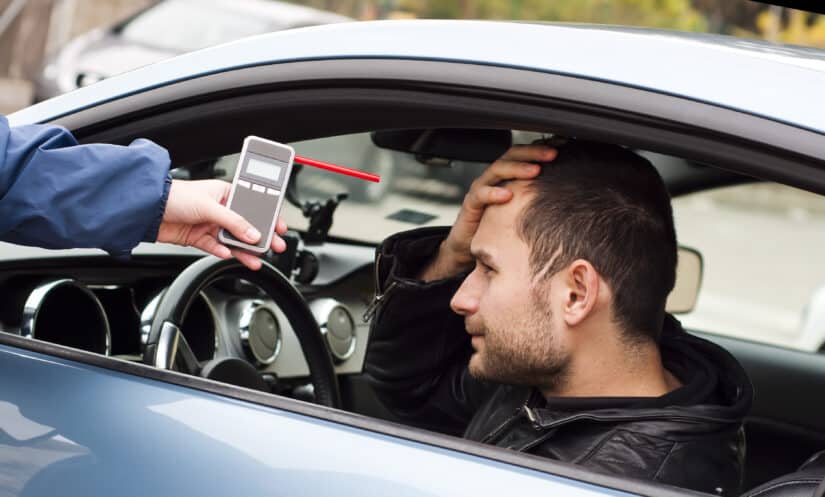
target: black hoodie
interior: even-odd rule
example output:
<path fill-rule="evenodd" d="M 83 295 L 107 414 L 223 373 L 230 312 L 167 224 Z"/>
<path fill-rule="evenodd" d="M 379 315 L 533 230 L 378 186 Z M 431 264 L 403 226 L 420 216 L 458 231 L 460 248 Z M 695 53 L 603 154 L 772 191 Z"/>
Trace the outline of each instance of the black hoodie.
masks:
<path fill-rule="evenodd" d="M 664 365 L 684 386 L 657 398 L 544 398 L 536 388 L 483 382 L 470 376 L 467 367 L 472 348 L 461 317 L 452 312 L 448 304 L 462 277 L 424 283 L 411 278 L 430 260 L 447 231 L 439 228 L 414 230 L 393 236 L 379 246 L 376 263 L 378 309 L 372 324 L 365 371 L 381 401 L 396 415 L 410 424 L 516 450 L 578 464 L 596 471 L 646 479 L 720 495 L 739 495 L 744 463 L 743 420 L 750 408 L 753 390 L 744 370 L 729 353 L 715 344 L 686 333 L 671 315 L 666 318 L 659 345 Z"/>

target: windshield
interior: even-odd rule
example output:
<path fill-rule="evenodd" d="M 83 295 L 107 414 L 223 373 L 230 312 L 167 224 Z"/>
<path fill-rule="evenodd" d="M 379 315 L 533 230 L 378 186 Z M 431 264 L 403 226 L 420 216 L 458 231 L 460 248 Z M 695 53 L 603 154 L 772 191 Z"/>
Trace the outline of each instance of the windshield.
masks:
<path fill-rule="evenodd" d="M 186 52 L 239 39 L 247 36 L 264 33 L 270 29 L 268 21 L 207 2 L 192 0 L 167 0 L 156 5 L 131 20 L 122 27 L 121 34 L 125 40 L 161 48 L 176 52 Z"/>
<path fill-rule="evenodd" d="M 696 192 L 674 198 L 672 202 L 675 225 L 680 244 L 697 250 L 703 261 L 698 299 L 693 310 L 679 316 L 687 328 L 807 350 L 821 346 L 819 342 L 809 345 L 810 330 L 821 328 L 822 299 L 825 294 L 825 271 L 818 261 L 821 246 L 825 243 L 825 201 L 821 196 L 772 183 L 746 181 L 734 186 L 706 187 Z M 305 166 L 295 177 L 298 193 L 303 201 L 325 200 L 345 191 L 349 196 L 336 210 L 330 234 L 339 239 L 377 244 L 392 234 L 425 226 L 449 226 L 453 224 L 470 183 L 483 171 L 487 164 L 460 162 L 439 166 L 422 164 L 409 154 L 378 148 L 372 142 L 369 134 L 362 133 L 292 143 L 297 154 L 369 171 L 381 175 L 381 183 L 369 183 Z M 668 176 L 701 171 L 702 165 L 676 157 L 638 150 Z M 298 208 L 285 202 L 283 216 L 291 229 L 305 231 L 309 224 Z M 221 179 L 232 180 L 238 159 L 237 154 L 219 159 L 216 172 Z M 513 143 L 529 143 L 543 135 L 536 133 L 513 132 Z"/>
<path fill-rule="evenodd" d="M 393 233 L 419 227 L 452 225 L 469 184 L 487 167 L 487 163 L 454 161 L 448 165 L 431 166 L 420 163 L 411 154 L 375 147 L 368 132 L 291 143 L 298 155 L 359 169 L 382 176 L 379 183 L 368 182 L 310 167 L 303 167 L 301 172 L 293 175 L 301 201 L 324 201 L 340 193 L 349 195 L 336 210 L 330 236 L 368 243 L 378 243 Z M 285 202 L 282 215 L 290 229 L 307 230 L 308 222 L 297 207 Z M 235 154 L 218 160 L 216 176 L 231 182 L 239 156 Z M 514 143 L 527 143 L 544 135 L 519 131 L 514 133 Z"/>

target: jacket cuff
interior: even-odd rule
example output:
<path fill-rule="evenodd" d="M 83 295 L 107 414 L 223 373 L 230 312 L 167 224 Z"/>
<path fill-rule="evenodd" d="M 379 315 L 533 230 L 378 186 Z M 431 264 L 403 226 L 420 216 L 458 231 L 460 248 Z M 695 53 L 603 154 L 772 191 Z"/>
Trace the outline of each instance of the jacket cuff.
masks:
<path fill-rule="evenodd" d="M 158 236 L 160 225 L 162 222 L 171 187 L 172 181 L 171 173 L 167 173 L 165 180 L 161 197 L 158 206 L 155 217 L 142 239 L 143 242 L 155 242 Z"/>
<path fill-rule="evenodd" d="M 449 233 L 449 227 L 426 227 L 398 233 L 386 239 L 377 249 L 378 270 L 379 280 L 384 283 L 384 288 L 393 280 L 402 280 L 419 281 L 418 276 L 434 258 L 437 253 L 441 243 Z"/>
<path fill-rule="evenodd" d="M 112 233 L 107 234 L 107 243 L 100 244 L 113 258 L 127 261 L 132 251 L 141 241 L 156 241 L 171 186 L 170 167 L 170 160 L 168 152 L 157 144 L 145 139 L 136 139 L 127 148 L 119 147 L 122 162 L 132 165 L 126 171 L 118 175 L 120 197 L 120 203 L 110 211 L 110 218 L 117 220 L 113 227 Z M 132 189 L 128 194 L 124 193 L 128 189 Z"/>

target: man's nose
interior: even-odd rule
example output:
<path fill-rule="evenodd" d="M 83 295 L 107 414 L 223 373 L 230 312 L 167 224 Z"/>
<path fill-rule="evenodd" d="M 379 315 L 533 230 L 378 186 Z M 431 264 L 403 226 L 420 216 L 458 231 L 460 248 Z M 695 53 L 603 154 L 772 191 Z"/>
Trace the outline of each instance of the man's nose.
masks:
<path fill-rule="evenodd" d="M 475 313 L 478 309 L 478 284 L 476 275 L 477 271 L 475 269 L 467 276 L 451 300 L 450 305 L 453 311 L 462 316 L 467 316 Z"/>

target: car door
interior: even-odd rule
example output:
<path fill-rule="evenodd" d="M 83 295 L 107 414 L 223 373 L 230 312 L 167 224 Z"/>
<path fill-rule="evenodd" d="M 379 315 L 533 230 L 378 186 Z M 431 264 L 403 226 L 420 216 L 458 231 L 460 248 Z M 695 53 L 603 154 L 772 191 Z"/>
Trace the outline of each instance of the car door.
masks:
<path fill-rule="evenodd" d="M 255 395 L 236 388 L 227 396 L 227 387 L 205 381 L 193 388 L 168 383 L 170 374 L 143 366 L 53 346 L 31 352 L 29 344 L 7 339 L 0 349 L 0 427 L 0 495 L 16 496 L 67 495 L 315 495 L 462 495 L 501 494 L 512 488 L 577 496 L 604 495 L 600 488 L 531 469 L 370 430 L 364 420 L 354 417 L 340 424 L 340 414 L 323 408 L 271 396 Z"/>

